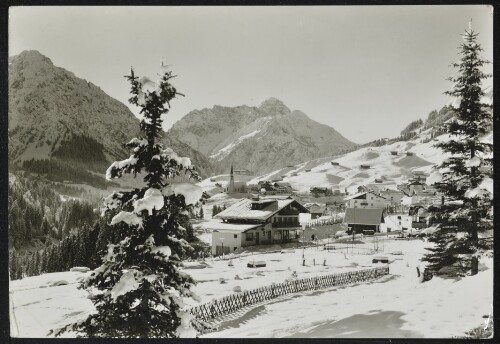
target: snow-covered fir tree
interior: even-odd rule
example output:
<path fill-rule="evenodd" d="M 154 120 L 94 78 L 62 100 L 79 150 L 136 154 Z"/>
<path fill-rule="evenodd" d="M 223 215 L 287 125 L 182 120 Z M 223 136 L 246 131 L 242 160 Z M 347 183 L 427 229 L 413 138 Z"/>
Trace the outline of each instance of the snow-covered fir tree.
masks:
<path fill-rule="evenodd" d="M 432 184 L 444 195 L 440 205 L 434 205 L 429 208 L 430 213 L 429 224 L 438 226 L 429 240 L 435 244 L 422 259 L 428 262 L 431 271 L 436 272 L 447 266 L 448 274 L 466 275 L 470 270 L 472 274 L 477 273 L 478 258 L 491 247 L 491 234 L 486 233 L 492 229 L 493 203 L 492 144 L 484 141 L 483 136 L 492 128 L 491 103 L 486 99 L 482 87 L 482 80 L 491 77 L 480 69 L 489 62 L 480 56 L 481 48 L 477 41 L 478 34 L 469 27 L 463 35 L 463 43 L 459 46 L 461 58 L 459 62 L 451 65 L 459 70 L 455 76 L 448 79 L 453 82 L 453 88 L 445 93 L 455 99 L 453 109 L 456 115 L 444 125 L 450 135 L 449 140 L 435 144 L 450 156 L 437 166 L 427 180 L 427 184 Z"/>
<path fill-rule="evenodd" d="M 180 94 L 170 82 L 174 75 L 162 65 L 162 70 L 156 82 L 146 77 L 138 78 L 132 69 L 127 79 L 131 85 L 130 103 L 139 107 L 143 119 L 139 122 L 143 137 L 134 138 L 126 144 L 131 150 L 130 158 L 115 162 L 107 169 L 106 177 L 108 181 L 126 174 L 141 175 L 145 186 L 129 191 L 114 192 L 105 199 L 104 215 L 109 217 L 111 225 L 118 228 L 119 237 L 115 244 L 109 244 L 101 265 L 80 285 L 89 291 L 96 310 L 83 321 L 66 327 L 63 331 L 71 330 L 84 337 L 193 337 L 204 325 L 196 320 L 187 310 L 183 302 L 183 298 L 197 298 L 190 289 L 195 282 L 189 275 L 181 271 L 182 259 L 192 248 L 185 239 L 186 229 L 181 225 L 189 223 L 189 212 L 199 205 L 203 189 L 189 182 L 177 183 L 171 180 L 182 173 L 196 181 L 200 179 L 189 158 L 179 156 L 169 148 L 165 148 L 158 142 L 162 132 L 162 116 L 169 112 L 170 102 Z"/>

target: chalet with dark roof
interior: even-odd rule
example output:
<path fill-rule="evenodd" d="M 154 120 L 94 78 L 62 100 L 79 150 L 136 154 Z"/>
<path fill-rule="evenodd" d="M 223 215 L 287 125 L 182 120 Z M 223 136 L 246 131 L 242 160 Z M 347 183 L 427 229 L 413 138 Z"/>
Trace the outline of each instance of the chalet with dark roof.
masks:
<path fill-rule="evenodd" d="M 300 203 L 290 197 L 273 197 L 275 198 L 253 199 L 242 199 L 218 214 L 213 218 L 222 219 L 221 223 L 210 223 L 208 229 L 212 229 L 212 253 L 217 256 L 218 254 L 242 251 L 244 247 L 255 245 L 278 244 L 296 241 L 296 235 L 301 228 L 299 221 L 299 213 L 309 213 L 309 210 Z"/>

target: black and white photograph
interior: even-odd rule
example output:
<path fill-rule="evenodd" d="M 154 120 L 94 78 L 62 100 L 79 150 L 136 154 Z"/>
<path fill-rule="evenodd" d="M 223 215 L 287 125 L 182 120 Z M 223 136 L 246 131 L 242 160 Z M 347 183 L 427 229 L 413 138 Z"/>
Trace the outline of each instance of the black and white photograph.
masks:
<path fill-rule="evenodd" d="M 342 338 L 494 339 L 493 72 L 493 5 L 278 6 L 10 6 L 8 13 L 8 114 L 2 114 L 8 124 L 8 204 L 8 318 L 11 338 Z"/>

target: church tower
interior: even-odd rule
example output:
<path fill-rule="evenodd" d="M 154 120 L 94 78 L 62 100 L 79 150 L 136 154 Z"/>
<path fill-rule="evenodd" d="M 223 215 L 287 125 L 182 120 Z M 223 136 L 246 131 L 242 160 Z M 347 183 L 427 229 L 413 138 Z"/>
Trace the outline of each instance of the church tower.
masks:
<path fill-rule="evenodd" d="M 230 176 L 230 180 L 228 186 L 228 193 L 233 193 L 235 192 L 234 177 L 233 165 L 231 165 Z"/>

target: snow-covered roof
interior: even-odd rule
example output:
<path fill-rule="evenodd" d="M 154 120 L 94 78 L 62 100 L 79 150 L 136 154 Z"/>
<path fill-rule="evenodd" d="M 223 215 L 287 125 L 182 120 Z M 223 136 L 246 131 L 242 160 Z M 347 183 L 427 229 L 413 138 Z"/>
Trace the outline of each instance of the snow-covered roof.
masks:
<path fill-rule="evenodd" d="M 249 220 L 264 221 L 276 213 L 290 204 L 294 203 L 294 206 L 301 208 L 301 212 L 309 212 L 307 209 L 294 199 L 262 199 L 258 201 L 253 201 L 249 199 L 242 199 L 214 217 L 217 218 L 235 220 Z M 264 208 L 258 209 L 252 209 L 252 203 L 264 204 Z M 265 205 L 266 202 L 269 205 Z"/>
<path fill-rule="evenodd" d="M 206 229 L 210 229 L 214 231 L 223 231 L 240 232 L 244 232 L 251 229 L 261 226 L 261 224 L 236 224 L 232 223 L 216 222 L 211 222 L 206 225 Z"/>
<path fill-rule="evenodd" d="M 387 188 L 384 190 L 380 192 L 383 194 L 402 194 L 404 193 L 400 190 L 396 190 Z"/>
<path fill-rule="evenodd" d="M 361 192 L 354 194 L 350 196 L 345 197 L 344 200 L 345 201 L 358 198 L 359 197 L 366 194 L 371 194 L 375 196 L 380 198 L 385 199 L 385 197 L 379 195 L 373 192 L 367 191 L 363 192 Z"/>
<path fill-rule="evenodd" d="M 264 199 L 265 200 L 279 200 L 277 199 L 284 200 L 290 200 L 293 198 L 289 195 L 266 195 Z"/>

